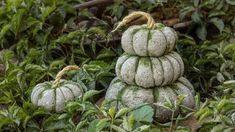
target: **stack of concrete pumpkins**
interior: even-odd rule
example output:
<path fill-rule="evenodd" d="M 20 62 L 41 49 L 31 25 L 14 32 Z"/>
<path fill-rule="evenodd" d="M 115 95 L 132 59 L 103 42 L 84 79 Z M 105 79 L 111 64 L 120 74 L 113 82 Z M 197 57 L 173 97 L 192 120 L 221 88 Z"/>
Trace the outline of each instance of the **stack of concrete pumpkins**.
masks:
<path fill-rule="evenodd" d="M 175 105 L 179 95 L 184 95 L 185 97 L 182 102 L 181 105 L 188 108 L 193 109 L 195 105 L 195 101 L 194 97 L 195 93 L 192 85 L 187 79 L 183 77 L 184 69 L 184 64 L 182 59 L 179 54 L 173 51 L 178 38 L 176 32 L 171 28 L 164 25 L 160 23 L 155 23 L 152 18 L 149 18 L 149 14 L 142 12 L 135 12 L 135 16 L 141 15 L 147 17 L 148 21 L 148 24 L 130 26 L 122 35 L 121 41 L 122 47 L 125 52 L 122 56 L 119 57 L 116 64 L 115 71 L 117 76 L 112 81 L 106 93 L 105 99 L 110 101 L 119 108 L 127 107 L 132 108 L 144 103 L 148 103 L 154 108 L 155 112 L 154 118 L 160 122 L 165 122 L 170 121 L 173 112 L 175 116 L 182 111 L 181 107 L 173 111 L 162 106 L 166 101 L 171 102 L 171 104 Z M 123 19 L 124 22 L 129 22 L 130 17 L 128 17 L 132 15 L 128 15 L 126 20 Z M 157 104 L 163 104 L 161 105 L 155 105 Z"/>

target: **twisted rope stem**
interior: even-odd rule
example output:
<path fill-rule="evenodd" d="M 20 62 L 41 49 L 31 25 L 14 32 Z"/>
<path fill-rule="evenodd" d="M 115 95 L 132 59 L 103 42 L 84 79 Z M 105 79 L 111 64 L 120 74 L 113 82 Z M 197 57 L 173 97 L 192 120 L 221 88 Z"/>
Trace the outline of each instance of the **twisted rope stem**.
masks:
<path fill-rule="evenodd" d="M 134 12 L 123 18 L 123 19 L 118 25 L 112 32 L 114 32 L 121 27 L 127 24 L 132 21 L 132 20 L 141 16 L 144 16 L 147 20 L 147 24 L 148 28 L 153 28 L 155 23 L 155 22 L 151 15 L 147 13 L 141 11 L 138 11 Z"/>
<path fill-rule="evenodd" d="M 55 79 L 52 84 L 53 89 L 54 88 L 58 86 L 60 82 L 60 80 L 66 71 L 75 70 L 79 70 L 80 68 L 78 66 L 74 65 L 70 65 L 65 67 L 60 71 L 58 72 Z"/>

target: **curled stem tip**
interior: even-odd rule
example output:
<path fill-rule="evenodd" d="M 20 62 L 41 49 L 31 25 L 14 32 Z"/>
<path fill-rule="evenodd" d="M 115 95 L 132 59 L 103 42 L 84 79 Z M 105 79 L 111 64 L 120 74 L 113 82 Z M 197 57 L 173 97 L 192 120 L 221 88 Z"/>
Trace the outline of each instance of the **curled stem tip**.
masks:
<path fill-rule="evenodd" d="M 114 32 L 121 27 L 127 24 L 132 21 L 132 20 L 141 16 L 144 16 L 147 20 L 147 24 L 148 28 L 153 28 L 155 23 L 154 19 L 153 18 L 150 14 L 140 11 L 135 11 L 137 12 L 134 12 L 123 18 L 123 19 L 112 32 Z"/>
<path fill-rule="evenodd" d="M 60 80 L 64 74 L 66 70 L 67 71 L 74 70 L 79 70 L 80 68 L 78 66 L 74 65 L 70 65 L 65 67 L 60 71 L 58 72 L 55 79 L 52 84 L 53 89 L 54 88 L 58 86 L 60 81 Z"/>

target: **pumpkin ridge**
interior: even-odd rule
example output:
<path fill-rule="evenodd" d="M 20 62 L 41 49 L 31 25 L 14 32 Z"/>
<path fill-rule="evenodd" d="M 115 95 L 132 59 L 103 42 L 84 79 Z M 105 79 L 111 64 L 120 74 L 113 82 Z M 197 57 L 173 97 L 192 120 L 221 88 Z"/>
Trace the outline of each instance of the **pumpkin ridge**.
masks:
<path fill-rule="evenodd" d="M 42 92 L 47 88 L 43 87 L 43 90 L 40 92 L 35 100 L 36 100 L 36 104 L 38 104 L 38 99 L 42 98 L 40 96 L 41 92 Z M 34 96 L 36 92 L 35 91 L 33 95 L 30 96 L 34 97 Z M 41 89 L 40 87 L 37 91 L 40 89 Z"/>
<path fill-rule="evenodd" d="M 186 83 L 185 85 L 185 82 L 179 79 L 178 81 L 183 85 L 189 89 L 190 89 L 193 95 L 195 95 L 195 91 L 192 87 L 187 85 Z"/>
<path fill-rule="evenodd" d="M 53 89 L 54 93 L 54 106 L 52 106 L 52 110 L 55 111 L 56 111 L 56 89 Z"/>
<path fill-rule="evenodd" d="M 48 88 L 43 88 L 45 89 L 41 91 L 38 96 L 37 101 L 37 105 L 40 98 L 41 99 L 43 95 L 44 91 L 49 90 L 47 89 L 51 89 L 47 87 Z"/>
<path fill-rule="evenodd" d="M 149 29 L 148 34 L 146 45 L 146 52 L 147 56 L 149 56 L 148 45 L 149 45 L 149 41 L 152 37 L 151 30 L 150 31 Z"/>
<path fill-rule="evenodd" d="M 121 88 L 122 89 L 118 92 L 117 97 L 117 101 L 119 101 L 122 105 L 126 107 L 127 106 L 123 103 L 122 98 L 123 93 L 125 92 L 128 86 L 125 82 L 124 84 L 125 86 Z"/>
<path fill-rule="evenodd" d="M 72 94 L 73 98 L 75 98 L 75 96 L 73 92 L 70 88 L 71 87 L 69 87 L 65 85 L 62 87 L 68 88 L 66 89 L 70 89 L 69 90 Z"/>
<path fill-rule="evenodd" d="M 39 90 L 42 88 L 46 87 L 42 84 L 43 85 L 35 87 L 38 89 L 33 90 L 35 89 L 32 90 L 31 97 L 34 97 L 34 94 Z"/>
<path fill-rule="evenodd" d="M 137 54 L 137 53 L 134 47 L 133 42 L 134 35 L 142 29 L 143 28 L 137 28 L 139 29 L 134 29 L 134 32 L 133 30 L 131 37 L 132 35 L 131 41 L 131 45 L 134 52 L 134 54 L 138 55 Z"/>
<path fill-rule="evenodd" d="M 162 31 L 163 30 L 157 30 L 160 31 L 162 33 L 165 39 L 165 43 L 166 41 L 165 46 L 165 47 L 163 55 L 167 53 L 168 51 L 167 52 L 168 48 L 168 43 L 167 39 L 165 35 Z"/>
<path fill-rule="evenodd" d="M 152 59 L 150 58 L 149 57 L 151 71 L 152 73 L 153 83 L 155 86 L 155 80 L 154 76 L 153 67 Z"/>
<path fill-rule="evenodd" d="M 158 88 L 154 88 L 153 90 L 154 102 L 157 102 L 159 100 L 157 99 L 159 95 L 159 91 Z M 160 86 L 159 88 L 161 88 Z"/>
<path fill-rule="evenodd" d="M 136 75 L 139 64 L 140 57 L 137 57 L 136 63 L 135 66 L 135 74 L 134 75 Z M 137 85 L 135 77 L 136 78 L 135 76 L 134 76 L 134 80 L 133 81 L 135 85 Z"/>
<path fill-rule="evenodd" d="M 140 37 L 142 38 L 141 40 L 143 40 L 143 38 L 144 38 L 146 38 L 142 36 L 144 36 L 145 36 L 145 32 L 147 32 L 147 36 L 146 40 L 147 38 L 147 42 L 143 42 L 146 43 L 147 46 L 148 41 L 148 35 L 149 29 L 143 27 L 141 28 L 136 32 L 135 33 L 132 37 L 132 43 L 133 49 L 136 55 L 141 56 L 146 56 L 147 54 L 147 50 L 148 50 L 146 45 L 145 48 L 146 49 L 140 50 L 139 51 L 139 46 L 140 48 L 143 44 L 142 42 L 140 45 L 139 41 L 135 41 L 135 43 L 134 43 L 134 36 L 138 33 L 138 36 L 140 33 L 141 36 L 138 37 L 135 37 L 136 38 L 138 39 Z"/>
<path fill-rule="evenodd" d="M 173 71 L 173 75 L 170 82 L 173 82 L 175 77 L 175 74 L 174 67 L 171 61 L 166 57 L 168 55 L 164 56 L 166 60 L 170 63 L 171 67 L 171 68 Z"/>
<path fill-rule="evenodd" d="M 66 98 L 62 90 L 61 91 L 61 87 L 59 88 L 58 88 L 62 94 L 64 99 L 65 101 L 66 99 Z"/>
<path fill-rule="evenodd" d="M 162 81 L 160 85 L 162 85 L 164 82 L 165 81 L 164 76 L 164 70 L 162 64 L 162 62 L 160 58 L 157 59 L 159 60 L 162 71 L 163 75 L 162 74 L 163 78 Z"/>
<path fill-rule="evenodd" d="M 178 37 L 176 31 L 171 28 L 170 29 L 173 33 L 175 38 L 175 42 L 173 48 L 172 46 L 172 50 L 175 49 L 177 41 L 178 41 Z"/>
<path fill-rule="evenodd" d="M 70 82 L 66 84 L 70 84 L 70 83 L 75 85 L 82 91 L 80 92 L 84 92 L 85 91 L 80 84 L 72 81 L 67 81 Z"/>
<path fill-rule="evenodd" d="M 121 79 L 122 79 L 121 72 L 122 67 L 125 62 L 130 58 L 129 55 L 125 55 L 128 57 L 119 65 L 121 66 L 117 68 L 119 68 L 119 73 L 117 74 L 119 74 Z"/>
<path fill-rule="evenodd" d="M 172 53 L 168 55 L 170 56 L 175 60 L 176 60 L 180 68 L 179 67 L 180 72 L 179 76 L 181 76 L 182 72 L 181 65 L 178 59 L 175 58 Z"/>
<path fill-rule="evenodd" d="M 171 53 L 177 56 L 174 57 L 177 57 L 180 62 L 181 63 L 179 63 L 182 70 L 181 75 L 179 76 L 183 76 L 184 68 L 184 63 L 181 57 L 178 53 L 174 52 Z"/>

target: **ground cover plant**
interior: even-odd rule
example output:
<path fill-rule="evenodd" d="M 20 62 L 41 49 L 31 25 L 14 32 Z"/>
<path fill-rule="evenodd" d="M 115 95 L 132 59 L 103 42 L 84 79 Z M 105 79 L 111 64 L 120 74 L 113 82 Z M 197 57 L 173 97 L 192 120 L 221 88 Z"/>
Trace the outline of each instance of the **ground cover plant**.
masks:
<path fill-rule="evenodd" d="M 2 0 L 0 4 L 0 98 L 0 131 L 85 131 L 92 132 L 105 131 L 122 132 L 161 131 L 212 131 L 216 132 L 225 131 L 231 132 L 235 130 L 235 42 L 234 36 L 235 24 L 235 4 L 233 0 L 137 0 L 130 1 L 114 0 L 94 0 L 90 1 L 80 0 Z M 171 122 L 161 123 L 153 118 L 154 109 L 146 104 L 141 104 L 134 108 L 123 108 L 118 110 L 112 106 L 112 102 L 104 100 L 105 93 L 111 81 L 115 76 L 115 66 L 118 58 L 123 52 L 121 45 L 121 34 L 127 27 L 122 28 L 114 33 L 111 32 L 123 18 L 133 11 L 142 11 L 150 13 L 155 20 L 175 29 L 179 37 L 177 42 L 175 51 L 181 55 L 185 65 L 184 75 L 193 85 L 196 93 L 195 98 L 195 109 L 187 109 L 181 105 L 185 96 L 178 96 L 174 105 L 166 101 L 162 106 L 169 110 L 173 111 L 179 108 L 185 111 L 172 118 Z M 80 97 L 66 103 L 65 112 L 57 113 L 33 105 L 30 96 L 33 89 L 38 83 L 54 80 L 57 73 L 68 65 L 79 65 L 80 70 L 66 72 L 63 78 L 80 84 L 86 92 Z M 129 24 L 130 25 L 146 23 L 145 19 L 138 18 Z"/>

